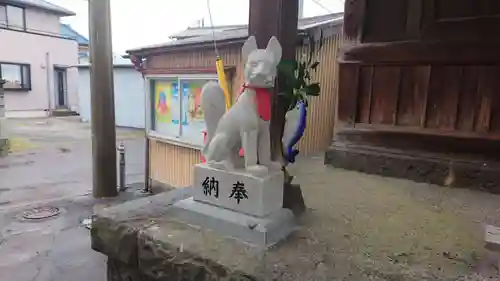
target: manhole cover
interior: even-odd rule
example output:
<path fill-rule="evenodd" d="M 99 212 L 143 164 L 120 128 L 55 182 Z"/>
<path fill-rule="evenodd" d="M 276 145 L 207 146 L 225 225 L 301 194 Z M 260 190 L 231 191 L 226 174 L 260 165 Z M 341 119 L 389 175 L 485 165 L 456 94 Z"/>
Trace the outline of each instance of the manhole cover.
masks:
<path fill-rule="evenodd" d="M 40 207 L 34 208 L 25 212 L 24 211 L 23 218 L 33 220 L 48 218 L 56 216 L 60 214 L 60 209 L 56 207 L 44 206 L 45 207 Z"/>

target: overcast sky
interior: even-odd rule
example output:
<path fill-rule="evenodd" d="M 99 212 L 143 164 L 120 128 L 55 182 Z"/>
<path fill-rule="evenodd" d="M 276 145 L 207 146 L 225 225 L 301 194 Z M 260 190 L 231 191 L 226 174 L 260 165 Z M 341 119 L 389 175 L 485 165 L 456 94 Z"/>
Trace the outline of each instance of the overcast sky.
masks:
<path fill-rule="evenodd" d="M 210 25 L 206 0 L 111 0 L 112 34 L 114 51 L 121 53 L 128 49 L 165 42 L 170 34 L 183 30 L 190 25 L 194 25 L 197 20 L 205 18 L 205 25 Z M 248 12 L 249 0 L 210 0 L 213 19 L 215 25 L 237 24 L 246 24 L 248 20 Z M 81 34 L 88 37 L 88 2 L 84 0 L 47 0 L 53 3 L 76 12 L 77 16 L 63 18 L 62 21 L 69 24 Z M 304 13 L 306 17 L 325 14 L 329 11 L 338 12 L 343 11 L 343 0 L 304 0 Z M 319 2 L 321 6 L 314 2 Z"/>

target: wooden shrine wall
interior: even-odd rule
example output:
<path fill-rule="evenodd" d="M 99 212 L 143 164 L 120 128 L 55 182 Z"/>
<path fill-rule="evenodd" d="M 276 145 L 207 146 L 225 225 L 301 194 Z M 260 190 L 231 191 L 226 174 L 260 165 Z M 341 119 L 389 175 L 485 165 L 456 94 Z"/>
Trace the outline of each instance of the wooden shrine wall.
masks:
<path fill-rule="evenodd" d="M 353 131 L 375 131 L 393 133 L 496 141 L 500 139 L 500 51 L 500 38 L 495 35 L 500 29 L 500 0 L 347 0 L 344 33 L 346 39 L 339 58 L 340 66 L 338 116 L 337 133 Z"/>

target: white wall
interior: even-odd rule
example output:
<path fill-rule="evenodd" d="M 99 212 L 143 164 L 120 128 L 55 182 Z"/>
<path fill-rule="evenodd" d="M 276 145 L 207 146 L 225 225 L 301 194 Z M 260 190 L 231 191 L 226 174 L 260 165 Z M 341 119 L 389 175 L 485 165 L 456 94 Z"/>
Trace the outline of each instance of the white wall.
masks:
<path fill-rule="evenodd" d="M 27 116 L 31 113 L 46 112 L 46 110 L 55 108 L 54 66 L 68 67 L 67 72 L 67 105 L 71 108 L 77 109 L 78 101 L 77 89 L 78 77 L 78 70 L 74 66 L 78 64 L 78 45 L 76 41 L 44 35 L 39 35 L 25 32 L 6 29 L 1 29 L 0 34 L 0 61 L 4 62 L 29 64 L 31 68 L 31 91 L 5 91 L 5 107 L 9 116 L 14 116 L 18 113 L 22 116 Z M 26 9 L 26 23 L 28 30 L 34 30 L 43 32 L 60 34 L 59 17 L 39 10 Z"/>
<path fill-rule="evenodd" d="M 114 87 L 115 109 L 115 121 L 117 126 L 140 128 L 145 128 L 145 100 L 144 83 L 141 74 L 131 67 L 125 68 L 114 68 Z M 79 67 L 79 84 L 78 88 L 80 116 L 85 121 L 91 121 L 90 90 L 90 75 L 88 67 Z"/>

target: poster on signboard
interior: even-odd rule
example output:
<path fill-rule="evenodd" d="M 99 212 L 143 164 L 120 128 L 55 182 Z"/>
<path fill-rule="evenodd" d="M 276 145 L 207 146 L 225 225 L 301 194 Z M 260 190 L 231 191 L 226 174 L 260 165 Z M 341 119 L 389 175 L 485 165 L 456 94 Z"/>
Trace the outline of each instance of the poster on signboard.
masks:
<path fill-rule="evenodd" d="M 179 135 L 180 106 L 180 102 L 178 92 L 178 83 L 170 81 L 156 81 L 155 86 L 154 112 L 155 118 L 155 125 L 153 129 L 159 134 L 178 137 Z"/>
<path fill-rule="evenodd" d="M 182 125 L 184 126 L 188 126 L 190 122 L 190 120 L 188 117 L 190 109 L 189 106 L 190 92 L 188 86 L 189 85 L 185 82 L 184 81 L 181 85 L 182 91 L 182 115 L 181 113 Z"/>
<path fill-rule="evenodd" d="M 200 105 L 201 97 L 201 91 L 204 85 L 211 80 L 181 80 L 182 96 L 182 129 L 182 139 L 191 144 L 199 146 L 203 146 L 203 132 L 205 129 L 204 115 Z"/>
<path fill-rule="evenodd" d="M 172 123 L 178 125 L 180 122 L 180 113 L 181 115 L 180 108 L 180 107 L 179 86 L 177 82 L 173 82 L 175 83 L 172 83 L 172 89 L 171 93 L 172 97 L 172 102 L 173 106 L 171 107 L 172 111 Z"/>
<path fill-rule="evenodd" d="M 155 99 L 155 114 L 157 123 L 172 123 L 171 114 L 172 98 L 171 96 L 172 84 L 169 82 L 156 82 Z"/>
<path fill-rule="evenodd" d="M 190 86 L 189 91 L 189 117 L 190 123 L 200 122 L 204 122 L 204 116 L 203 111 L 200 104 L 201 100 L 201 92 L 203 85 L 199 85 L 192 83 L 194 84 L 188 85 Z"/>

